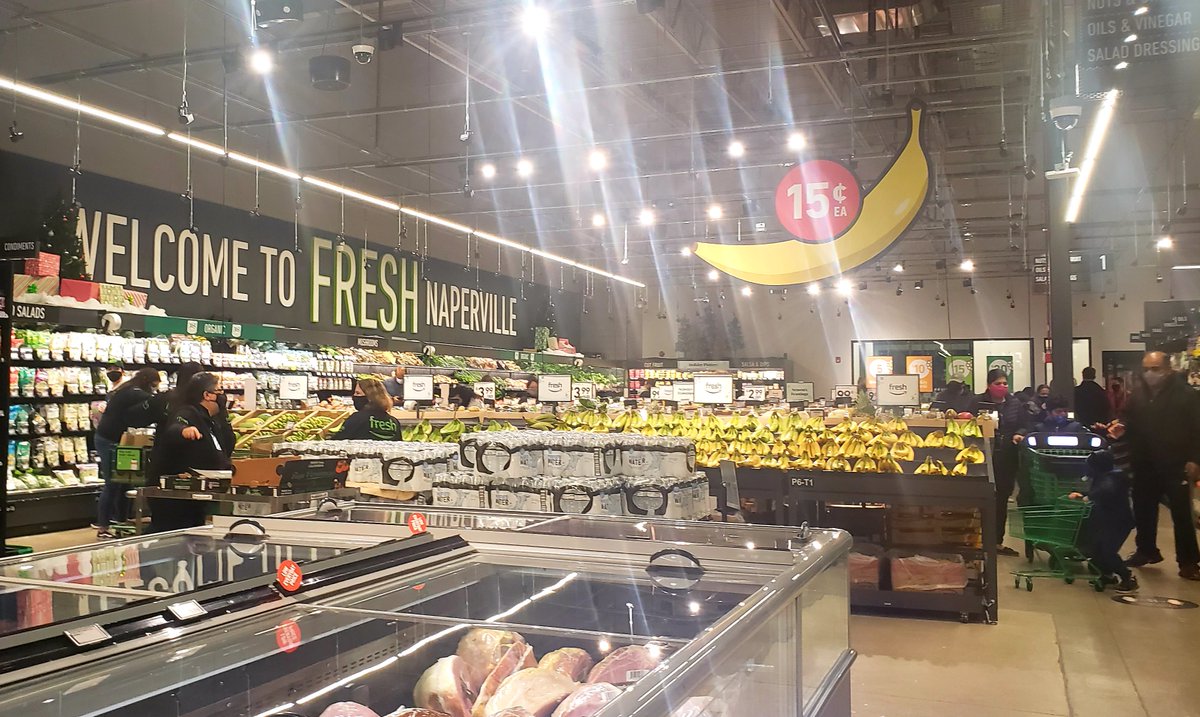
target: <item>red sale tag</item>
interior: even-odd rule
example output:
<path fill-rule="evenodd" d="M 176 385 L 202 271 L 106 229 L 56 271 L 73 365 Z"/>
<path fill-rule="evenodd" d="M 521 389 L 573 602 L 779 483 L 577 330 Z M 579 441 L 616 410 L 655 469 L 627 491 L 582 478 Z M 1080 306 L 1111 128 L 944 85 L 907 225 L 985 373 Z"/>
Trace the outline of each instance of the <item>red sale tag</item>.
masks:
<path fill-rule="evenodd" d="M 302 633 L 298 624 L 294 621 L 289 619 L 282 622 L 276 627 L 275 634 L 277 645 L 283 652 L 289 653 L 293 652 L 298 648 L 302 641 Z"/>
<path fill-rule="evenodd" d="M 837 162 L 829 160 L 809 160 L 788 171 L 778 186 L 775 195 L 776 214 L 784 229 L 802 241 L 817 243 L 831 240 L 841 235 L 853 225 L 861 210 L 862 198 L 858 181 L 850 169 Z"/>
<path fill-rule="evenodd" d="M 426 517 L 420 513 L 412 513 L 408 519 L 407 523 L 410 530 L 413 534 L 417 534 L 426 532 L 428 524 Z"/>
<path fill-rule="evenodd" d="M 303 578 L 302 570 L 298 564 L 291 560 L 285 560 L 277 567 L 277 581 L 281 589 L 286 592 L 294 592 L 300 588 Z"/>

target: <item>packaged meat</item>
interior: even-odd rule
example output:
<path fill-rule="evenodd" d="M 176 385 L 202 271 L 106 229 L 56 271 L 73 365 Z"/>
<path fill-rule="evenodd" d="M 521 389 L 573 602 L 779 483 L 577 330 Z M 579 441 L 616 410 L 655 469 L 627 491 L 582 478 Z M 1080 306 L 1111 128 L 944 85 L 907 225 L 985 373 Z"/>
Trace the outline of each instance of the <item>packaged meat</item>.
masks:
<path fill-rule="evenodd" d="M 490 714 L 489 717 L 532 717 L 531 713 L 525 709 L 520 707 L 515 707 L 511 708 L 507 708 Z"/>
<path fill-rule="evenodd" d="M 470 673 L 469 683 L 472 695 L 477 695 L 485 679 L 492 673 L 514 644 L 526 644 L 525 639 L 518 633 L 504 630 L 473 628 L 467 632 L 459 642 L 456 653 L 468 666 Z"/>
<path fill-rule="evenodd" d="M 530 717 L 549 717 L 560 702 L 574 691 L 578 684 L 564 675 L 553 670 L 537 668 L 531 668 L 517 672 L 506 679 L 496 691 L 489 703 L 488 717 L 494 717 L 504 710 L 512 708 L 522 708 L 529 713 Z"/>
<path fill-rule="evenodd" d="M 414 688 L 414 700 L 419 708 L 444 712 L 450 717 L 470 717 L 471 713 L 473 691 L 470 687 L 471 668 L 463 658 L 455 655 L 440 659 L 424 672 Z"/>
<path fill-rule="evenodd" d="M 321 712 L 320 717 L 380 717 L 377 713 L 369 708 L 354 702 L 339 702 L 331 705 Z"/>
<path fill-rule="evenodd" d="M 556 670 L 577 682 L 583 681 L 595 663 L 587 651 L 577 648 L 563 648 L 545 654 L 537 664 L 539 668 Z"/>
<path fill-rule="evenodd" d="M 559 704 L 551 717 L 592 717 L 621 693 L 620 689 L 608 683 L 601 682 L 582 685 Z"/>
<path fill-rule="evenodd" d="M 591 683 L 604 682 L 619 685 L 635 682 L 660 664 L 662 656 L 661 646 L 651 644 L 646 646 L 632 645 L 619 648 L 606 657 L 590 671 L 587 681 Z"/>
<path fill-rule="evenodd" d="M 496 666 L 484 680 L 479 690 L 472 712 L 474 717 L 485 717 L 488 713 L 487 705 L 495 691 L 504 680 L 519 670 L 537 666 L 533 653 L 533 648 L 527 644 L 520 642 L 510 644 L 504 655 L 498 662 Z"/>
<path fill-rule="evenodd" d="M 386 716 L 387 717 L 449 717 L 446 713 L 434 710 L 419 708 L 402 708 Z"/>
<path fill-rule="evenodd" d="M 965 589 L 968 580 L 966 565 L 962 555 L 915 554 L 898 551 L 892 551 L 888 553 L 893 591 L 908 591 L 959 593 Z"/>
<path fill-rule="evenodd" d="M 851 587 L 878 590 L 880 581 L 881 567 L 884 550 L 877 545 L 856 543 L 848 558 L 848 566 L 849 580 Z"/>

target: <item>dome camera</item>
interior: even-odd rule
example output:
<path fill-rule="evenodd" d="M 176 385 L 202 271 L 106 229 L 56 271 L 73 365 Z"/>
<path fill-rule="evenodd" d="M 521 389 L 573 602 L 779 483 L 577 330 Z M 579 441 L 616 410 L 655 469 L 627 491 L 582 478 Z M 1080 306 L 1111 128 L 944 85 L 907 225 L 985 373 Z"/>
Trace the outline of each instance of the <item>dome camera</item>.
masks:
<path fill-rule="evenodd" d="M 1050 117 L 1054 124 L 1059 130 L 1068 131 L 1075 128 L 1078 124 L 1082 111 L 1082 107 L 1078 99 L 1073 96 L 1063 96 L 1051 100 L 1049 110 Z"/>
<path fill-rule="evenodd" d="M 375 51 L 374 45 L 362 43 L 364 44 L 356 44 L 352 46 L 352 53 L 356 61 L 362 65 L 367 65 L 372 61 Z"/>

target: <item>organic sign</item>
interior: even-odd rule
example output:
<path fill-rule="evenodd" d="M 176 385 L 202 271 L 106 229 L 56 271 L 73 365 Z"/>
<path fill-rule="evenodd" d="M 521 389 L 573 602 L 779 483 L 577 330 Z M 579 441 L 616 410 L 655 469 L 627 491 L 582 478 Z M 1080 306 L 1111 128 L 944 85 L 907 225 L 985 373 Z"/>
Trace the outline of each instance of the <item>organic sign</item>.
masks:
<path fill-rule="evenodd" d="M 929 393 L 933 391 L 933 356 L 925 355 L 920 356 L 907 356 L 905 362 L 906 374 L 918 376 L 920 380 L 919 389 L 922 393 Z"/>
<path fill-rule="evenodd" d="M 817 281 L 841 274 L 869 262 L 897 241 L 917 219 L 930 191 L 930 163 L 922 135 L 925 105 L 917 99 L 910 103 L 908 136 L 885 172 L 862 198 L 859 183 L 847 167 L 829 160 L 808 161 L 788 171 L 777 188 L 775 198 L 777 218 L 782 228 L 798 238 L 769 243 L 751 244 L 697 243 L 694 255 L 721 271 L 750 283 L 777 286 Z"/>

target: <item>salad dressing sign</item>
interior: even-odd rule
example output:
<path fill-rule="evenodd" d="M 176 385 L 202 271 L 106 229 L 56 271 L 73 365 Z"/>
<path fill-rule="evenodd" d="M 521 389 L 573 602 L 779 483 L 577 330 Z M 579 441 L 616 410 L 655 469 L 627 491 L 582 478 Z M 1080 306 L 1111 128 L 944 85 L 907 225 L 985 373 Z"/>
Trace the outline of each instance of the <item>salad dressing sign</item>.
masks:
<path fill-rule="evenodd" d="M 582 300 L 579 294 L 529 283 L 476 267 L 465 267 L 350 238 L 341 241 L 326 232 L 212 203 L 196 201 L 193 221 L 189 221 L 188 206 L 172 193 L 84 172 L 77 180 L 81 206 L 76 217 L 76 232 L 82 241 L 85 264 L 94 280 L 147 294 L 148 303 L 174 316 L 189 316 L 219 324 L 230 321 L 304 329 L 338 330 L 351 334 L 517 349 L 532 345 L 534 324 L 546 325 L 545 306 L 555 305 L 554 327 L 560 336 L 580 336 Z M 0 181 L 6 189 L 0 200 L 0 233 L 19 238 L 34 234 L 54 196 L 69 196 L 63 185 L 69 175 L 63 167 L 8 153 L 0 153 Z"/>

